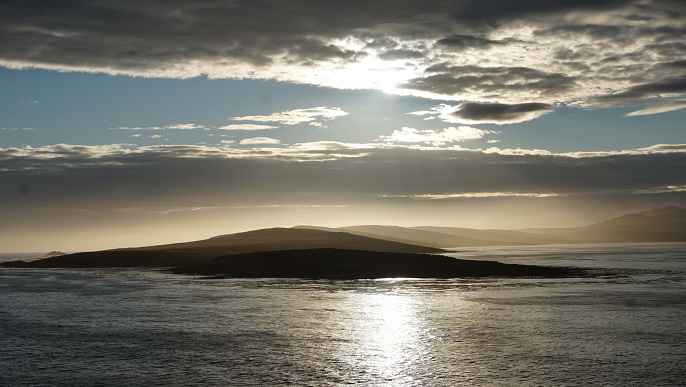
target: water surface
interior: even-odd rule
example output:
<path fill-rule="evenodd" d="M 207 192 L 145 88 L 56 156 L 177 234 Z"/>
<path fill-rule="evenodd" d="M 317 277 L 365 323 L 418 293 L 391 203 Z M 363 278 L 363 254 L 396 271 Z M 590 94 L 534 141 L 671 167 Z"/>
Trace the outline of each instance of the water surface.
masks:
<path fill-rule="evenodd" d="M 409 279 L 346 281 L 243 279 L 215 280 L 171 275 L 152 271 L 21 269 L 0 269 L 0 362 L 3 366 L 0 385 L 16 386 L 99 385 L 270 385 L 290 383 L 297 385 L 577 385 L 683 385 L 686 381 L 686 287 L 684 244 L 502 248 L 456 253 L 467 256 L 521 263 L 562 263 L 583 262 L 583 266 L 666 269 L 675 271 L 622 277 L 591 279 L 497 279 L 413 280 Z"/>

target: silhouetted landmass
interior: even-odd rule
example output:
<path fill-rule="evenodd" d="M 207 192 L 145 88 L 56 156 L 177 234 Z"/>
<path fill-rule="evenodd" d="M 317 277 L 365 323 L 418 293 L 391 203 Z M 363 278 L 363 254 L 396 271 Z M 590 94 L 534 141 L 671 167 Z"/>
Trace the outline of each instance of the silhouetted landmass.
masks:
<path fill-rule="evenodd" d="M 50 257 L 54 256 L 58 256 L 65 255 L 66 253 L 59 251 L 51 251 L 45 255 Z"/>
<path fill-rule="evenodd" d="M 576 277 L 590 275 L 588 270 L 577 268 L 506 264 L 490 261 L 464 260 L 438 255 L 378 252 L 338 249 L 310 249 L 248 253 L 220 257 L 206 262 L 174 268 L 171 272 L 183 274 L 241 278 L 298 278 L 343 279 L 406 278 L 451 278 L 474 277 Z"/>
<path fill-rule="evenodd" d="M 135 248 L 129 248 L 69 254 L 28 262 L 6 262 L 3 266 L 75 268 L 134 267 L 172 267 L 210 260 L 220 256 L 250 252 L 322 248 L 338 248 L 359 250 L 413 253 L 436 253 L 444 250 L 431 247 L 427 247 L 365 237 L 343 232 L 330 232 L 315 230 L 273 228 L 219 236 L 199 241 Z"/>
<path fill-rule="evenodd" d="M 445 248 L 502 245 L 531 245 L 565 243 L 659 242 L 686 242 L 686 209 L 678 207 L 668 207 L 640 213 L 627 215 L 584 227 L 512 230 L 479 230 L 463 228 L 439 227 L 354 226 L 339 229 L 311 226 L 301 226 L 294 228 L 273 228 L 218 236 L 204 240 L 172 244 L 69 254 L 26 262 L 17 261 L 4 263 L 0 266 L 27 267 L 95 268 L 112 267 L 179 267 L 207 262 L 219 257 L 247 253 L 278 251 L 285 256 L 283 251 L 316 249 L 323 248 L 366 251 L 366 256 L 371 256 L 372 252 L 405 253 L 439 253 Z"/>

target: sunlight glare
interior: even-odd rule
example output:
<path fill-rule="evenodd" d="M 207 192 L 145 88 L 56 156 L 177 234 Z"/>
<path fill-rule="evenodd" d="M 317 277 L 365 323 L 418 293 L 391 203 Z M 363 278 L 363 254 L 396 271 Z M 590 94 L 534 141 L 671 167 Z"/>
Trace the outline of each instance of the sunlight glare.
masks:
<path fill-rule="evenodd" d="M 425 353 L 425 342 L 423 322 L 417 309 L 417 300 L 410 295 L 402 295 L 390 293 L 379 294 L 355 294 L 347 301 L 351 304 L 344 309 L 356 314 L 350 318 L 351 325 L 347 334 L 353 341 L 353 346 L 342 346 L 339 351 L 342 360 L 369 374 L 387 380 L 403 380 L 411 383 L 413 366 L 421 360 L 418 355 Z M 359 351 L 359 347 L 365 347 L 366 351 Z"/>

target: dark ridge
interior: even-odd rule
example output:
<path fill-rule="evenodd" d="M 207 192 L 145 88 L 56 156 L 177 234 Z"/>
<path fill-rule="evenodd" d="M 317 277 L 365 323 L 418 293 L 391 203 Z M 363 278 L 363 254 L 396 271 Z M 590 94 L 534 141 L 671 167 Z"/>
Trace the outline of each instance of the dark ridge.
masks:
<path fill-rule="evenodd" d="M 589 271 L 585 269 L 566 267 L 556 267 L 510 264 L 505 264 L 493 261 L 462 260 L 440 255 L 379 252 L 327 248 L 323 249 L 292 250 L 249 253 L 220 257 L 207 262 L 173 268 L 171 272 L 180 274 L 243 278 L 306 278 L 329 279 L 364 279 L 404 277 L 409 278 L 450 278 L 473 277 L 540 277 L 553 278 L 589 276 Z"/>

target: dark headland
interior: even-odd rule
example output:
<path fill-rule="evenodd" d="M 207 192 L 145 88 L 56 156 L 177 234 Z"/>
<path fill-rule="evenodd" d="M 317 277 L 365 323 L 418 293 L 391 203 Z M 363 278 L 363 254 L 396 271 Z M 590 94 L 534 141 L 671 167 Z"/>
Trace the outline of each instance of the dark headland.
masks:
<path fill-rule="evenodd" d="M 475 277 L 541 277 L 552 278 L 589 276 L 589 270 L 566 267 L 552 267 L 512 264 L 505 264 L 493 261 L 464 260 L 440 255 L 404 253 L 377 252 L 327 248 L 323 249 L 293 250 L 248 253 L 219 257 L 210 261 L 171 269 L 173 273 L 182 274 L 240 278 L 298 278 L 343 279 L 408 278 L 452 278 Z"/>

